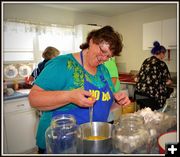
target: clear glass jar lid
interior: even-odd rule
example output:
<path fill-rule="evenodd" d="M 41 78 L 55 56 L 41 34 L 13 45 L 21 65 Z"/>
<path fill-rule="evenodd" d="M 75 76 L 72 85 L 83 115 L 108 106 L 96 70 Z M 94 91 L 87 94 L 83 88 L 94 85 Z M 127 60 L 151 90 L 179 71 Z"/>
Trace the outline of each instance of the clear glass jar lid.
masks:
<path fill-rule="evenodd" d="M 74 116 L 70 114 L 59 114 L 61 115 L 54 116 L 51 122 L 51 127 L 54 128 L 54 127 L 66 125 L 67 127 L 67 125 L 71 125 L 76 124 L 76 120 Z"/>

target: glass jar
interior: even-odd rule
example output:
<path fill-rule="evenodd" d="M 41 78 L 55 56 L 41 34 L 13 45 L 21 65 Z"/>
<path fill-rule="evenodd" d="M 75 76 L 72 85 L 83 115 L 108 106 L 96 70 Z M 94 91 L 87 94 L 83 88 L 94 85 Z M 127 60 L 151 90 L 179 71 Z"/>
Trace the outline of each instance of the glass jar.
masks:
<path fill-rule="evenodd" d="M 132 114 L 127 114 L 122 116 L 120 121 L 119 125 L 116 126 L 113 132 L 113 146 L 114 152 L 119 153 L 135 154 L 144 153 L 149 153 L 150 150 L 149 145 L 150 147 L 149 142 L 150 144 L 149 134 L 148 130 L 144 127 L 144 121 L 143 117 L 138 115 Z"/>
<path fill-rule="evenodd" d="M 166 108 L 165 113 L 169 113 L 167 114 L 177 116 L 177 98 L 173 97 L 171 97 L 166 100 L 167 110 Z"/>
<path fill-rule="evenodd" d="M 51 124 L 47 129 L 45 134 L 46 140 L 46 150 L 48 154 L 76 154 L 77 152 L 77 131 L 77 127 L 75 118 L 72 115 L 68 114 L 62 114 L 57 116 L 52 119 Z"/>

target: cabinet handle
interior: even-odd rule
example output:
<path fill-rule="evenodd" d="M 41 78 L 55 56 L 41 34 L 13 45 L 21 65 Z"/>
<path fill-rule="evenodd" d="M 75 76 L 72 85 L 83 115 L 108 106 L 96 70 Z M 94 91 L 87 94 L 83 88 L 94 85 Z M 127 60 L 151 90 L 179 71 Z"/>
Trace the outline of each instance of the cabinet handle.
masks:
<path fill-rule="evenodd" d="M 147 48 L 151 48 L 153 47 L 149 47 Z"/>
<path fill-rule="evenodd" d="M 18 104 L 17 107 L 21 107 L 26 105 L 25 104 Z"/>

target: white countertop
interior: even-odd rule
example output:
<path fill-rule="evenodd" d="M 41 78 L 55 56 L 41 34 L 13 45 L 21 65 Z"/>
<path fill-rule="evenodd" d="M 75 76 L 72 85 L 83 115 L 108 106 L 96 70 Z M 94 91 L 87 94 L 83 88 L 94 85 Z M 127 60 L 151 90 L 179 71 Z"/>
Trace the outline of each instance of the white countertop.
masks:
<path fill-rule="evenodd" d="M 19 99 L 17 98 L 27 97 L 28 96 L 31 89 L 19 89 L 21 90 L 16 90 L 14 93 L 14 94 L 7 96 L 9 95 L 4 95 L 4 98 L 2 99 L 6 100 Z"/>
<path fill-rule="evenodd" d="M 21 90 L 16 90 L 16 92 L 19 92 L 25 94 L 29 94 L 29 93 L 31 89 L 19 89 Z"/>

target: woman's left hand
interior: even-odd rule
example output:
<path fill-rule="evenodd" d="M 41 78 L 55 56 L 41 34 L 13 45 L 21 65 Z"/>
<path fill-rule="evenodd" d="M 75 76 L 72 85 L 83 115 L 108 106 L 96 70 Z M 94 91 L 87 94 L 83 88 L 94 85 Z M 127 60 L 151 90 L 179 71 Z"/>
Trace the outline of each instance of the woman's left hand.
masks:
<path fill-rule="evenodd" d="M 123 105 L 127 105 L 132 102 L 130 100 L 129 98 L 125 92 L 117 92 L 119 93 L 114 93 L 114 96 L 115 102 L 119 104 L 120 105 L 125 106 Z"/>

